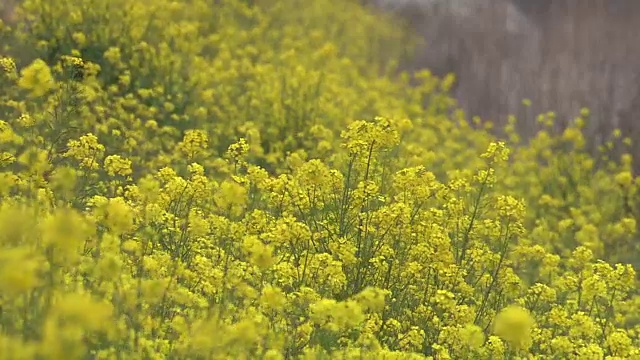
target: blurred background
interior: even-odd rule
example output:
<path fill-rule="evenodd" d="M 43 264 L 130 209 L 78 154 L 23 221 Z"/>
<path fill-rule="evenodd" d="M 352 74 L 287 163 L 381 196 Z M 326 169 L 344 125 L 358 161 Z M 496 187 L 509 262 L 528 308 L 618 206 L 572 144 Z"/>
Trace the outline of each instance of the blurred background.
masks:
<path fill-rule="evenodd" d="M 636 140 L 633 149 L 636 160 L 636 171 L 640 169 L 640 33 L 640 0 L 368 0 L 370 5 L 399 14 L 424 40 L 424 44 L 416 55 L 402 66 L 409 70 L 428 68 L 438 75 L 454 72 L 458 80 L 454 93 L 460 105 L 470 116 L 477 115 L 498 125 L 504 124 L 509 114 L 516 115 L 520 120 L 519 131 L 525 137 L 533 135 L 538 128 L 535 119 L 540 112 L 555 111 L 558 117 L 557 126 L 559 131 L 579 113 L 581 107 L 588 107 L 592 114 L 586 130 L 591 151 L 595 150 L 609 139 L 613 130 L 619 128 L 623 135 Z M 521 105 L 524 98 L 531 99 L 531 109 Z"/>
<path fill-rule="evenodd" d="M 593 153 L 610 138 L 613 129 L 620 129 L 623 135 L 635 140 L 633 146 L 636 174 L 640 172 L 640 0 L 359 0 L 370 6 L 399 15 L 424 41 L 418 52 L 402 64 L 402 68 L 409 71 L 427 68 L 437 75 L 456 73 L 457 81 L 453 94 L 459 104 L 470 116 L 479 115 L 482 119 L 493 121 L 498 131 L 511 113 L 519 118 L 518 131 L 525 139 L 537 132 L 536 114 L 553 110 L 557 115 L 557 130 L 561 131 L 579 112 L 582 107 L 589 107 L 592 115 L 585 131 L 588 138 L 589 148 Z M 16 0 L 0 0 L 0 18 L 11 21 Z M 531 107 L 522 106 L 522 99 L 531 99 Z"/>
<path fill-rule="evenodd" d="M 9 22 L 13 19 L 14 15 L 14 9 L 18 0 L 0 0 L 0 20 L 7 22 Z"/>

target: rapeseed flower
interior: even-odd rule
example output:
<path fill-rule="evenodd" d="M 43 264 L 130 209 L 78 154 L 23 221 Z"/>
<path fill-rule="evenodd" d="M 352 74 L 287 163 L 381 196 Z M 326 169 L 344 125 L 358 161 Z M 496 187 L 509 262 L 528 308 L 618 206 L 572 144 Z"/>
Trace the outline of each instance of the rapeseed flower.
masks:
<path fill-rule="evenodd" d="M 125 159 L 118 155 L 109 155 L 104 160 L 104 167 L 108 174 L 112 176 L 119 175 L 124 176 L 132 174 L 131 164 L 131 160 Z"/>
<path fill-rule="evenodd" d="M 514 349 L 527 351 L 532 344 L 532 332 L 535 322 L 531 315 L 527 310 L 517 306 L 510 306 L 501 310 L 496 316 L 493 331 L 497 335 L 513 347 Z"/>
<path fill-rule="evenodd" d="M 29 91 L 31 97 L 40 97 L 44 95 L 55 87 L 55 82 L 50 68 L 44 60 L 36 59 L 29 65 L 20 71 L 20 77 L 17 84 L 22 88 Z"/>
<path fill-rule="evenodd" d="M 439 78 L 429 71 L 396 74 L 398 58 L 408 41 L 393 21 L 349 1 L 316 0 L 302 13 L 293 0 L 251 2 L 228 0 L 214 4 L 198 0 L 185 4 L 166 0 L 134 2 L 119 0 L 105 4 L 88 0 L 71 0 L 58 7 L 43 6 L 42 0 L 23 1 L 17 27 L 0 35 L 12 37 L 2 50 L 20 56 L 1 58 L 0 131 L 0 346 L 17 357 L 104 358 L 120 357 L 175 358 L 472 358 L 476 359 L 545 358 L 633 358 L 638 355 L 637 232 L 639 181 L 632 171 L 633 158 L 622 133 L 613 133 L 600 158 L 587 151 L 586 110 L 561 133 L 554 128 L 563 120 L 551 112 L 538 116 L 544 128 L 526 142 L 515 131 L 522 120 L 510 115 L 503 140 L 492 135 L 498 124 L 464 114 L 447 92 L 454 85 L 455 75 Z M 35 50 L 41 61 L 13 46 Z M 18 76 L 16 64 L 28 64 Z"/>

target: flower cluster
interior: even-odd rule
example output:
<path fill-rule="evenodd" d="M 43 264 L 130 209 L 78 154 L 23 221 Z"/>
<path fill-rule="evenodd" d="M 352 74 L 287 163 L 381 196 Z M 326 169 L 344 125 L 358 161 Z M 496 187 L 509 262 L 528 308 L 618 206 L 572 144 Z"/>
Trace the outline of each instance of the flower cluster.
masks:
<path fill-rule="evenodd" d="M 640 180 L 633 174 L 631 154 L 612 159 L 606 148 L 594 155 L 587 147 L 581 130 L 589 115 L 584 109 L 571 127 L 555 133 L 552 113 L 539 116 L 541 131 L 527 144 L 521 143 L 512 117 L 502 140 L 489 132 L 491 124 L 466 117 L 447 93 L 456 78 L 439 78 L 427 71 L 397 75 L 395 63 L 404 52 L 408 37 L 395 22 L 348 0 L 314 0 L 301 13 L 295 0 L 94 1 L 69 0 L 52 7 L 44 0 L 23 0 L 16 14 L 16 25 L 9 30 L 8 56 L 0 60 L 0 358 L 44 359 L 127 358 L 164 359 L 326 358 L 439 359 L 627 359 L 640 358 L 640 296 L 638 292 Z M 611 135 L 611 148 L 629 146 L 618 132 Z"/>

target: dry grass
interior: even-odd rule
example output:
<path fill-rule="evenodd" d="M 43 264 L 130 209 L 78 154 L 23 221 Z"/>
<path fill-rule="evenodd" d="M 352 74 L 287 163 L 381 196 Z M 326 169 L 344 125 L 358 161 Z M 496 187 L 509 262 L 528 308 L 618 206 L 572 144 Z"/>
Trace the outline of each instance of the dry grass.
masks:
<path fill-rule="evenodd" d="M 590 107 L 593 115 L 587 132 L 593 148 L 603 143 L 614 128 L 620 128 L 624 134 L 640 140 L 640 84 L 637 79 L 640 72 L 640 48 L 637 43 L 640 32 L 640 2 L 635 0 L 415 0 L 403 2 L 400 12 L 425 39 L 427 45 L 407 67 L 411 69 L 427 67 L 439 74 L 455 72 L 460 81 L 454 92 L 462 107 L 470 113 L 503 124 L 509 114 L 515 114 L 524 120 L 519 131 L 526 136 L 534 134 L 537 129 L 533 112 L 555 111 L 559 117 L 560 129 L 584 106 Z M 529 111 L 520 104 L 523 98 L 530 98 L 534 106 Z M 640 154 L 640 144 L 635 144 L 635 154 Z M 637 164 L 640 169 L 640 155 Z"/>
<path fill-rule="evenodd" d="M 10 22 L 14 20 L 14 11 L 17 1 L 18 0 L 0 0 L 0 20 L 4 22 Z"/>

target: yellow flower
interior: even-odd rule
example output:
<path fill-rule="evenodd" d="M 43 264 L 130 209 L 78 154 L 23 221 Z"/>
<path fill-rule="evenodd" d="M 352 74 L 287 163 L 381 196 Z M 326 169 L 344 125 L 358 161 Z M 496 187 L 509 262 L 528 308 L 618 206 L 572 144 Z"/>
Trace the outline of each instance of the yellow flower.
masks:
<path fill-rule="evenodd" d="M 633 342 L 626 332 L 621 330 L 616 330 L 610 334 L 607 338 L 606 342 L 613 355 L 625 358 L 628 357 L 631 350 L 633 346 Z"/>
<path fill-rule="evenodd" d="M 186 157 L 191 158 L 200 153 L 208 148 L 208 143 L 209 139 L 207 133 L 202 130 L 187 130 L 184 136 L 182 142 L 178 143 L 178 148 Z"/>
<path fill-rule="evenodd" d="M 73 158 L 79 161 L 82 167 L 95 170 L 99 168 L 99 161 L 103 156 L 105 149 L 103 145 L 99 143 L 97 137 L 90 133 L 80 137 L 78 140 L 70 140 L 68 143 L 68 149 L 64 156 Z"/>
<path fill-rule="evenodd" d="M 132 174 L 131 164 L 131 160 L 125 159 L 118 155 L 109 155 L 104 160 L 104 167 L 108 174 L 112 176 L 116 175 L 120 175 L 124 176 Z"/>
<path fill-rule="evenodd" d="M 516 349 L 523 350 L 527 350 L 532 344 L 532 332 L 535 322 L 530 313 L 525 309 L 521 307 L 512 305 L 500 311 L 496 317 L 494 325 L 494 333 L 503 339 Z"/>
<path fill-rule="evenodd" d="M 34 97 L 38 97 L 42 96 L 55 87 L 55 82 L 49 67 L 42 59 L 36 59 L 28 66 L 20 72 L 21 76 L 17 84 L 22 88 L 30 91 L 30 95 Z"/>
<path fill-rule="evenodd" d="M 416 326 L 412 326 L 407 332 L 399 336 L 399 348 L 406 352 L 413 352 L 417 351 L 422 348 L 424 341 L 425 335 L 425 331 Z M 444 359 L 449 358 L 448 349 L 444 348 L 438 348 L 438 345 L 433 345 L 434 350 L 438 351 L 438 358 Z"/>
<path fill-rule="evenodd" d="M 265 244 L 256 236 L 246 236 L 243 242 L 243 247 L 244 251 L 248 254 L 251 262 L 252 263 L 261 269 L 266 269 L 272 266 L 276 262 L 273 256 L 271 247 Z"/>
<path fill-rule="evenodd" d="M 633 176 L 630 171 L 624 171 L 615 175 L 615 182 L 620 186 L 624 188 L 629 188 L 632 184 L 634 179 Z"/>
<path fill-rule="evenodd" d="M 286 294 L 280 289 L 276 287 L 268 285 L 270 286 L 264 286 L 260 300 L 261 305 L 267 310 L 281 311 L 287 304 Z"/>
<path fill-rule="evenodd" d="M 563 354 L 567 355 L 573 352 L 575 348 L 575 344 L 566 336 L 559 336 L 551 339 L 551 347 L 555 352 L 559 354 Z"/>
<path fill-rule="evenodd" d="M 86 36 L 84 33 L 80 32 L 76 32 L 72 34 L 72 38 L 74 41 L 78 46 L 82 47 L 86 44 L 87 40 Z"/>
<path fill-rule="evenodd" d="M 115 234 L 120 234 L 130 230 L 134 224 L 134 214 L 132 208 L 123 200 L 123 198 L 111 198 L 105 207 L 106 213 L 106 217 L 105 222 Z"/>
<path fill-rule="evenodd" d="M 20 115 L 21 116 L 17 119 L 17 123 L 24 127 L 30 127 L 34 125 L 35 125 L 36 121 L 30 114 L 26 113 L 24 113 Z"/>
<path fill-rule="evenodd" d="M 389 291 L 371 287 L 367 287 L 354 297 L 354 298 L 362 307 L 365 310 L 376 312 L 380 312 L 384 310 L 385 304 L 385 296 L 391 293 Z"/>
<path fill-rule="evenodd" d="M 66 294 L 66 295 L 55 304 L 52 310 L 52 314 L 57 318 L 69 324 L 74 324 L 90 331 L 103 330 L 107 329 L 112 322 L 110 321 L 113 314 L 113 307 L 109 302 L 93 300 L 88 294 L 76 293 Z"/>
<path fill-rule="evenodd" d="M 196 209 L 192 209 L 189 213 L 188 218 L 188 230 L 189 234 L 195 238 L 200 237 L 206 236 L 210 231 L 210 225 L 208 221 L 204 217 L 201 211 Z"/>
<path fill-rule="evenodd" d="M 580 349 L 576 353 L 577 359 L 592 360 L 600 360 L 604 358 L 604 350 L 597 345 L 593 344 L 590 344 Z"/>
<path fill-rule="evenodd" d="M 13 79 L 17 78 L 17 70 L 16 65 L 13 59 L 8 57 L 0 57 L 0 68 L 8 78 Z"/>
<path fill-rule="evenodd" d="M 485 158 L 490 160 L 492 162 L 505 162 L 509 159 L 510 150 L 507 148 L 505 143 L 500 141 L 501 142 L 491 142 L 488 147 L 486 151 L 482 154 L 481 153 L 481 158 Z"/>
<path fill-rule="evenodd" d="M 338 332 L 348 330 L 353 328 L 364 322 L 365 316 L 360 305 L 354 301 L 339 302 L 332 299 L 323 299 L 310 306 L 311 318 L 315 323 L 331 331 Z"/>
<path fill-rule="evenodd" d="M 103 56 L 107 61 L 113 65 L 119 65 L 121 60 L 121 51 L 119 48 L 115 47 L 111 47 L 105 51 L 103 55 Z"/>
<path fill-rule="evenodd" d="M 80 251 L 88 237 L 91 235 L 93 229 L 88 223 L 85 218 L 76 211 L 71 209 L 60 209 L 49 216 L 45 218 L 41 225 L 42 236 L 44 244 L 53 246 L 56 250 L 55 255 L 61 255 L 65 257 L 75 257 L 80 256 Z"/>
<path fill-rule="evenodd" d="M 230 181 L 226 180 L 221 184 L 217 193 L 215 194 L 214 199 L 215 203 L 222 211 L 227 212 L 232 216 L 237 216 L 243 213 L 246 206 L 247 196 L 247 188 L 234 181 Z"/>
<path fill-rule="evenodd" d="M 476 350 L 482 347 L 483 343 L 484 345 L 485 338 L 484 334 L 482 330 L 478 325 L 469 324 L 461 329 L 460 333 L 461 339 L 465 345 L 469 346 L 472 349 Z"/>
<path fill-rule="evenodd" d="M 516 220 L 523 219 L 525 214 L 525 206 L 523 202 L 518 200 L 511 196 L 498 196 L 497 201 L 497 206 L 499 215 L 505 218 Z"/>
<path fill-rule="evenodd" d="M 7 294 L 10 297 L 17 296 L 31 290 L 39 285 L 42 281 L 40 271 L 43 270 L 43 266 L 45 259 L 29 250 L 27 247 L 17 247 L 13 248 L 5 249 L 0 253 L 0 291 Z"/>
<path fill-rule="evenodd" d="M 25 140 L 15 132 L 12 128 L 10 124 L 4 121 L 0 120 L 0 144 L 5 144 L 9 143 L 18 144 L 22 144 Z"/>
<path fill-rule="evenodd" d="M 500 337 L 494 336 L 488 336 L 487 342 L 485 346 L 489 354 L 491 359 L 499 359 L 504 357 L 505 351 L 505 347 L 503 342 Z"/>

